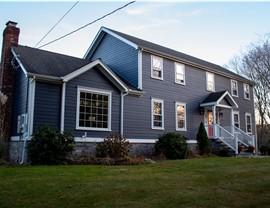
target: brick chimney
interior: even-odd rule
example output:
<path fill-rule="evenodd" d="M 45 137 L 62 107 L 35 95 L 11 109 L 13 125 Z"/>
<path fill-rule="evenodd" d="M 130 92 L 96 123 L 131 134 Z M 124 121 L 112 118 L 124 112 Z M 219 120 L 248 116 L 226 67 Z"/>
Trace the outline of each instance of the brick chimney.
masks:
<path fill-rule="evenodd" d="M 2 91 L 8 98 L 6 105 L 5 103 L 6 108 L 5 112 L 6 134 L 5 134 L 7 138 L 10 138 L 11 134 L 11 123 L 12 103 L 14 80 L 15 72 L 11 65 L 12 57 L 11 48 L 12 46 L 16 46 L 18 45 L 20 29 L 16 27 L 17 23 L 15 22 L 9 21 L 6 23 L 6 27 L 3 32 L 2 54 L 1 60 L 0 71 L 0 91 Z"/>

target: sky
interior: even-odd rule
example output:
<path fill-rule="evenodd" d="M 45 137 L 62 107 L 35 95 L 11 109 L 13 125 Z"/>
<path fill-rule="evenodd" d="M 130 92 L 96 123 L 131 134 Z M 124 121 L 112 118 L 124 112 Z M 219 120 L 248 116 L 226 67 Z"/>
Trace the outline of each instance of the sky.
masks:
<path fill-rule="evenodd" d="M 219 65 L 223 65 L 228 63 L 229 59 L 245 50 L 249 44 L 256 41 L 263 35 L 270 32 L 269 24 L 270 16 L 270 1 L 252 2 L 236 1 L 213 1 L 168 1 L 164 2 L 156 1 L 137 1 L 109 16 L 67 37 L 41 48 L 41 49 L 78 57 L 83 58 L 88 48 L 94 39 L 101 26 L 103 26 L 176 50 Z M 0 1 L 0 28 L 1 34 L 4 29 L 6 24 L 9 20 L 17 22 L 20 29 L 20 33 L 19 44 L 34 47 L 41 39 L 77 1 L 47 1 L 39 2 L 29 1 L 25 2 L 21 1 Z M 80 1 L 38 46 L 45 44 L 83 26 L 124 5 L 130 1 L 108 1 Z M 0 40 L 2 45 L 2 34 Z"/>

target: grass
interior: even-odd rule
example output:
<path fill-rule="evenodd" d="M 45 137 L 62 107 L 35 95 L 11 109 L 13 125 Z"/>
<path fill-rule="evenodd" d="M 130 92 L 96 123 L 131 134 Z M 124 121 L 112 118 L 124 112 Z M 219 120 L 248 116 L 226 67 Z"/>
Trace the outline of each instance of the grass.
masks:
<path fill-rule="evenodd" d="M 195 159 L 185 160 L 163 161 L 153 164 L 133 166 L 96 166 L 92 165 L 86 166 L 41 166 L 9 167 L 0 167 L 0 207 L 107 207 L 141 207 L 145 208 L 150 207 L 221 207 L 243 207 L 247 208 L 258 207 L 269 207 L 270 195 L 270 159 L 242 158 L 226 158 L 213 157 L 209 158 Z"/>

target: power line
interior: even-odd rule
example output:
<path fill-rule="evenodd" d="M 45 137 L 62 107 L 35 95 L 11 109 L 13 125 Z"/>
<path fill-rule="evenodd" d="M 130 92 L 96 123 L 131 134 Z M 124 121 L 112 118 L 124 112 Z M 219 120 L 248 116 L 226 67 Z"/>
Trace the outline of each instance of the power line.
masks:
<path fill-rule="evenodd" d="M 44 40 L 47 35 L 59 24 L 70 11 L 80 2 L 79 1 L 75 2 L 75 3 L 64 15 L 63 17 L 62 15 L 62 18 L 48 31 L 42 38 L 34 47 L 37 47 L 38 44 L 42 42 L 42 40 Z"/>
<path fill-rule="evenodd" d="M 38 47 L 39 48 L 41 48 L 55 42 L 68 36 L 88 26 L 102 19 L 103 19 L 108 16 L 111 15 L 116 12 L 122 9 L 135 2 L 136 1 L 132 1 L 128 3 L 123 6 L 118 8 L 107 14 L 89 23 L 77 29 L 72 31 L 72 32 L 66 34 L 58 38 L 43 45 Z"/>

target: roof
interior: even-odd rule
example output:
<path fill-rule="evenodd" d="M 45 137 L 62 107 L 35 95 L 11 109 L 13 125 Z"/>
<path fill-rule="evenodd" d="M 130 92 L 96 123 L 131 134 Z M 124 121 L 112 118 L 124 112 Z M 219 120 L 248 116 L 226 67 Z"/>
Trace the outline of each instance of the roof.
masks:
<path fill-rule="evenodd" d="M 214 92 L 209 94 L 200 104 L 201 107 L 219 106 L 222 107 L 229 107 L 227 106 L 226 106 L 221 102 L 224 98 L 227 104 L 228 103 L 231 107 L 236 108 L 239 106 L 237 104 L 232 97 L 228 92 L 229 91 L 221 91 L 219 92 Z"/>
<path fill-rule="evenodd" d="M 61 77 L 66 75 L 90 63 L 91 61 L 70 56 L 38 49 L 20 45 L 16 47 L 12 47 L 12 49 L 23 64 L 24 67 L 28 73 L 38 74 L 57 77 Z"/>
<path fill-rule="evenodd" d="M 97 35 L 98 36 L 103 36 L 105 32 L 106 33 L 112 34 L 116 37 L 123 40 L 128 43 L 132 43 L 130 45 L 134 47 L 140 48 L 144 50 L 148 50 L 148 51 L 162 55 L 167 56 L 173 59 L 176 59 L 186 64 L 192 65 L 196 65 L 198 67 L 203 68 L 214 71 L 214 72 L 224 74 L 228 76 L 232 76 L 239 79 L 243 80 L 253 85 L 253 82 L 227 69 L 218 65 L 214 64 L 187 54 L 168 48 L 148 41 L 139 38 L 126 34 L 104 27 L 102 27 Z M 92 43 L 85 56 L 86 57 L 88 57 L 88 54 L 92 52 L 91 50 L 95 50 L 96 46 L 95 44 L 96 43 Z M 95 42 L 97 39 L 97 43 L 102 38 L 96 37 L 94 41 Z"/>

